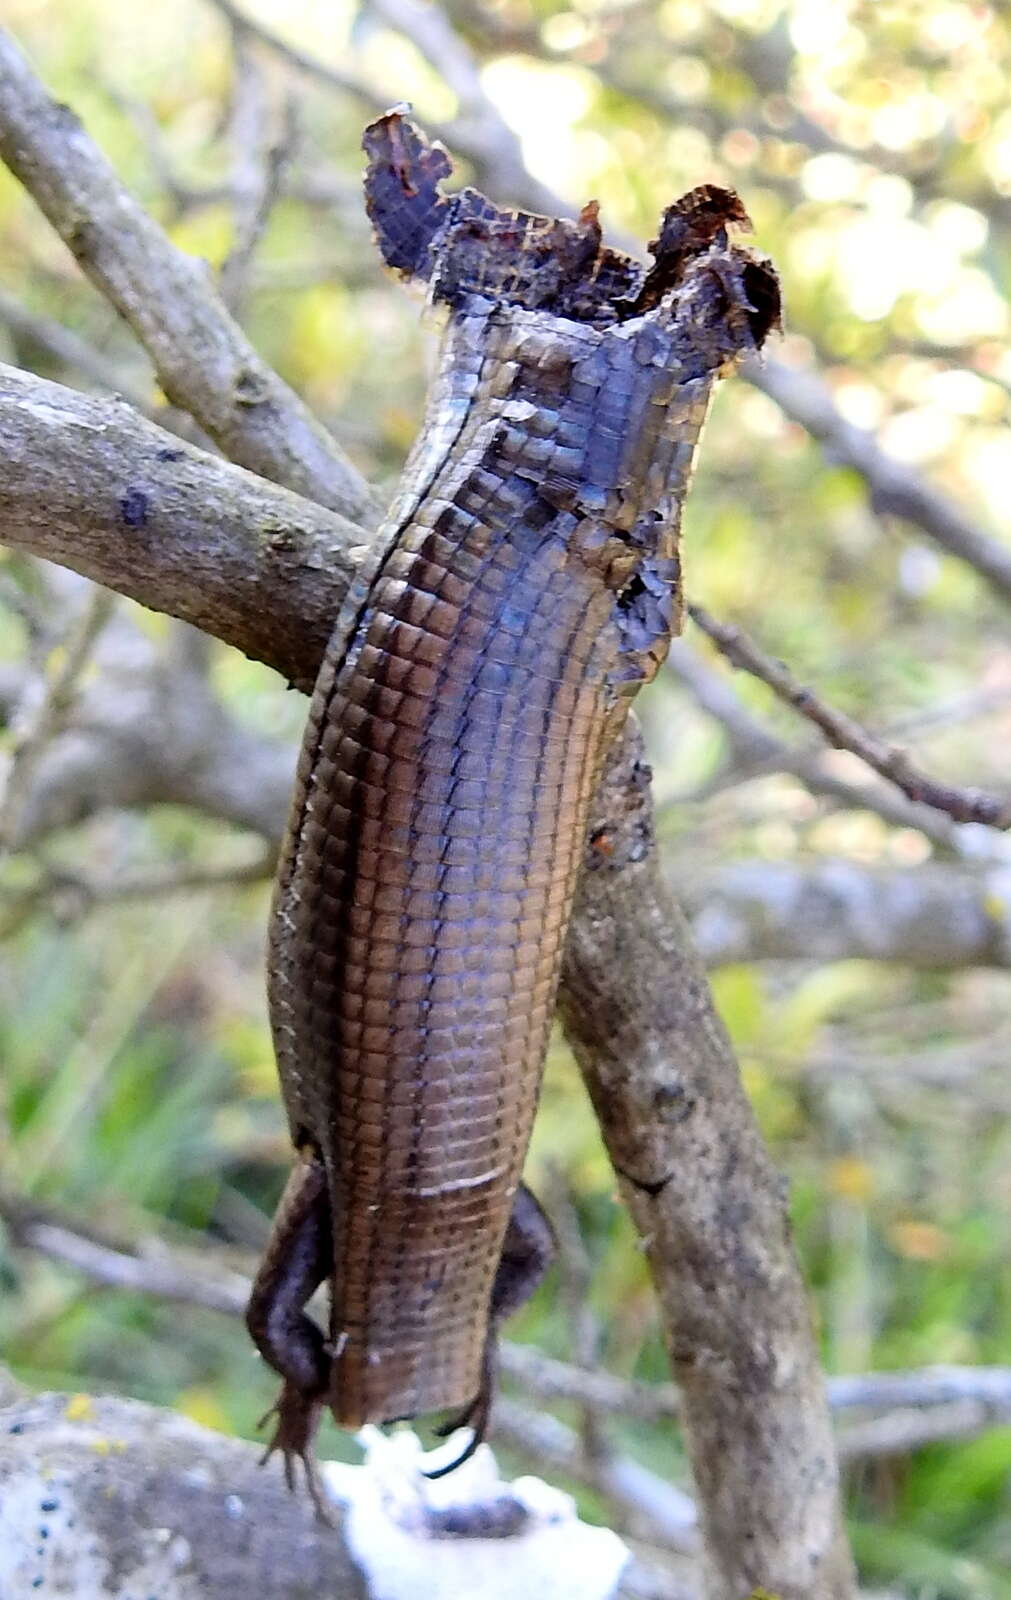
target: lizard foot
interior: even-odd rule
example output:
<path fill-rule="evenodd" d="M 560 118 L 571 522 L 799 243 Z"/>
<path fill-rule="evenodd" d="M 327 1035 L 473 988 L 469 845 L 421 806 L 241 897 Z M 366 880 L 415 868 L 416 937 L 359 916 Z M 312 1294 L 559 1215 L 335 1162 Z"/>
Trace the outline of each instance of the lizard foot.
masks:
<path fill-rule="evenodd" d="M 312 1446 L 323 1404 L 319 1397 L 306 1395 L 286 1381 L 275 1405 L 259 1420 L 258 1428 L 264 1427 L 272 1417 L 277 1419 L 274 1433 L 261 1458 L 261 1465 L 265 1464 L 276 1451 L 282 1454 L 285 1481 L 290 1492 L 296 1489 L 296 1462 L 301 1461 L 309 1494 L 319 1521 L 332 1528 L 333 1522 L 326 1508 L 326 1501 Z"/>

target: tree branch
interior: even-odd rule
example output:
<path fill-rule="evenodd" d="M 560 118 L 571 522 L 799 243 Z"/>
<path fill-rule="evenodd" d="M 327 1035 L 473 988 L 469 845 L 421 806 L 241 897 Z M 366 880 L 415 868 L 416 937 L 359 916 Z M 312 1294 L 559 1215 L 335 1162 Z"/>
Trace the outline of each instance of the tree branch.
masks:
<path fill-rule="evenodd" d="M 832 460 L 854 468 L 865 481 L 875 513 L 894 515 L 917 526 L 950 554 L 974 568 L 1004 600 L 1011 599 L 1011 548 L 979 531 L 946 495 L 933 488 L 912 468 L 888 455 L 870 432 L 846 421 L 822 380 L 814 373 L 773 361 L 751 360 L 744 363 L 743 375 L 825 447 Z"/>
<path fill-rule="evenodd" d="M 852 1572 L 839 1516 L 832 1436 L 804 1290 L 791 1248 L 783 1187 L 762 1145 L 727 1036 L 715 1012 L 688 930 L 661 877 L 653 839 L 648 776 L 635 729 L 631 729 L 610 762 L 598 799 L 565 958 L 560 1010 L 566 1031 L 583 1071 L 623 1194 L 645 1243 L 663 1309 L 672 1365 L 684 1397 L 684 1419 L 698 1492 L 711 1595 L 736 1598 L 762 1586 L 787 1600 L 839 1600 L 852 1594 Z"/>
<path fill-rule="evenodd" d="M 184 443 L 138 416 L 127 404 L 87 396 L 14 369 L 0 366 L 0 522 L 6 544 L 51 559 L 149 606 L 184 619 L 278 669 L 302 688 L 309 687 L 367 534 L 343 517 Z"/>
<path fill-rule="evenodd" d="M 766 960 L 830 961 L 856 959 L 897 962 L 922 970 L 964 970 L 972 965 L 1005 969 L 1011 964 L 1011 865 L 995 866 L 978 874 L 949 866 L 925 864 L 913 870 L 877 870 L 839 858 L 807 866 L 791 862 L 743 861 L 701 873 L 684 895 L 700 955 L 709 966 Z"/>
<path fill-rule="evenodd" d="M 25 186 L 89 278 L 119 312 L 150 355 L 163 390 L 171 402 L 190 414 L 231 460 L 351 517 L 374 518 L 378 510 L 371 491 L 323 426 L 263 360 L 229 316 L 203 264 L 177 250 L 154 221 L 129 194 L 69 108 L 52 100 L 9 35 L 0 29 L 0 156 Z"/>
<path fill-rule="evenodd" d="M 824 749 L 791 746 L 742 702 L 727 675 L 716 671 L 683 640 L 674 641 L 668 661 L 669 670 L 687 687 L 701 708 L 723 726 L 729 742 L 731 758 L 727 768 L 688 794 L 677 796 L 671 804 L 699 804 L 731 784 L 772 772 L 788 773 L 798 778 L 812 794 L 822 796 L 847 809 L 864 809 L 875 813 L 891 826 L 917 829 L 941 849 L 958 851 L 960 826 L 927 805 L 911 802 L 890 784 L 873 780 L 863 784 L 848 781 L 825 769 Z"/>
<path fill-rule="evenodd" d="M 125 374 L 119 364 L 55 320 L 30 311 L 17 300 L 0 289 L 0 320 L 14 333 L 44 350 L 64 367 L 72 370 L 111 394 L 119 395 L 144 415 L 151 416 L 154 411 L 135 376 Z"/>
<path fill-rule="evenodd" d="M 990 795 L 979 790 L 942 784 L 919 770 L 904 751 L 868 731 L 849 716 L 833 708 L 795 678 L 785 664 L 770 657 L 738 626 L 719 623 L 697 604 L 687 608 L 694 622 L 700 627 L 734 666 L 746 671 L 770 687 L 779 699 L 817 726 L 835 748 L 849 750 L 902 791 L 911 800 L 932 806 L 960 822 L 972 822 L 1004 829 L 1011 827 L 1011 799 Z"/>

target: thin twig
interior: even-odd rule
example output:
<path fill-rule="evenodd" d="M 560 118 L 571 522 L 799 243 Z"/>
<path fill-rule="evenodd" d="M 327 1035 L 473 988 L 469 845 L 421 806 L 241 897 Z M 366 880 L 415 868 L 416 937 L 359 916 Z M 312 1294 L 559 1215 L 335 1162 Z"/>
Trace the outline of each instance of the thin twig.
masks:
<path fill-rule="evenodd" d="M 234 153 L 232 184 L 234 240 L 219 273 L 219 290 L 232 315 L 238 317 L 248 288 L 249 272 L 253 257 L 282 191 L 297 141 L 296 107 L 292 94 L 285 95 L 281 129 L 273 140 L 265 142 L 265 128 L 270 114 L 262 73 L 245 30 L 233 27 L 233 51 L 235 79 L 230 135 Z"/>
<path fill-rule="evenodd" d="M 926 1410 L 902 1409 L 841 1428 L 837 1434 L 837 1449 L 842 1463 L 879 1457 L 904 1456 L 931 1445 L 942 1443 L 952 1443 L 977 1437 L 988 1429 L 1006 1425 L 1011 1419 L 1011 1405 L 1006 1401 L 998 1408 L 982 1399 L 967 1398 L 935 1406 Z"/>
<path fill-rule="evenodd" d="M 972 822 L 1002 829 L 1011 828 L 1011 800 L 970 788 L 958 788 L 938 782 L 919 770 L 903 750 L 879 738 L 846 714 L 828 705 L 815 692 L 800 684 L 784 663 L 772 659 L 738 626 L 718 622 L 699 605 L 688 606 L 689 615 L 734 666 L 748 672 L 766 684 L 784 702 L 821 729 L 833 747 L 848 750 L 902 791 L 909 799 L 933 807 L 960 822 Z"/>
<path fill-rule="evenodd" d="M 72 1267 L 94 1281 L 114 1287 L 152 1295 L 164 1300 L 238 1316 L 244 1313 L 251 1281 L 206 1250 L 187 1250 L 152 1238 L 127 1245 L 101 1230 L 88 1228 L 66 1218 L 58 1209 L 37 1204 L 0 1189 L 0 1214 L 15 1244 Z"/>
<path fill-rule="evenodd" d="M 653 1423 L 679 1416 L 681 1409 L 680 1393 L 674 1383 L 648 1384 L 620 1378 L 602 1369 L 591 1369 L 548 1356 L 535 1347 L 503 1341 L 499 1358 L 503 1373 L 539 1400 L 555 1403 L 570 1403 L 590 1408 L 603 1415 L 622 1416 L 632 1420 Z"/>
<path fill-rule="evenodd" d="M 17 333 L 31 340 L 67 368 L 78 372 L 110 393 L 120 395 L 141 412 L 152 416 L 153 410 L 141 388 L 113 361 L 57 321 L 30 310 L 0 288 L 0 320 Z"/>
<path fill-rule="evenodd" d="M 941 849 L 958 851 L 960 842 L 956 825 L 927 806 L 910 802 L 890 786 L 873 780 L 866 784 L 850 782 L 825 769 L 822 749 L 792 747 L 743 703 L 726 674 L 717 672 L 691 648 L 683 638 L 673 642 L 667 668 L 687 687 L 703 710 L 724 726 L 731 748 L 732 764 L 689 793 L 675 795 L 673 803 L 698 805 L 729 787 L 775 771 L 796 777 L 810 792 L 849 809 L 861 809 L 875 813 L 891 826 L 917 829 Z"/>
<path fill-rule="evenodd" d="M 0 941 L 13 935 L 30 919 L 46 910 L 64 928 L 102 906 L 157 900 L 177 894 L 244 886 L 269 880 L 276 864 L 276 851 L 272 848 L 258 852 L 255 857 L 213 867 L 203 866 L 170 867 L 132 874 L 121 874 L 104 882 L 54 867 L 45 867 L 37 882 L 8 896 L 0 884 Z"/>
<path fill-rule="evenodd" d="M 79 681 L 88 664 L 99 636 L 112 614 L 116 597 L 110 590 L 95 587 L 91 592 L 80 614 L 73 622 L 51 658 L 52 668 L 39 702 L 19 729 L 0 804 L 0 853 L 10 848 L 18 828 L 31 779 L 47 743 L 61 729 L 74 699 Z"/>
<path fill-rule="evenodd" d="M 387 110 L 387 100 L 365 80 L 353 74 L 325 64 L 315 57 L 291 44 L 251 17 L 232 0 L 210 0 L 211 5 L 224 17 L 233 30 L 237 30 L 256 40 L 300 73 L 344 94 L 350 94 L 369 110 L 380 112 Z"/>

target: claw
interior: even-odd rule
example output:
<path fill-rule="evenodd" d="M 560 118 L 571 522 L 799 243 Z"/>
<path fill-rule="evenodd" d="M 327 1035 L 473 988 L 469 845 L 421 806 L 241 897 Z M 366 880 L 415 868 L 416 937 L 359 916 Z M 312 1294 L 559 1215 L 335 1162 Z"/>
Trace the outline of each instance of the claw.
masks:
<path fill-rule="evenodd" d="M 256 1427 L 262 1428 L 273 1418 L 278 1419 L 275 1431 L 260 1460 L 263 1466 L 276 1451 L 282 1454 L 284 1479 L 290 1493 L 296 1491 L 296 1462 L 301 1462 L 309 1495 L 314 1507 L 317 1520 L 328 1527 L 335 1526 L 327 1509 L 325 1495 L 312 1448 L 312 1441 L 317 1429 L 323 1402 L 319 1397 L 307 1397 L 286 1381 L 277 1401 L 260 1420 Z"/>
<path fill-rule="evenodd" d="M 449 1463 L 437 1468 L 423 1470 L 422 1474 L 426 1479 L 433 1481 L 442 1478 L 455 1470 L 474 1455 L 478 1447 L 483 1441 L 484 1426 L 474 1429 L 468 1442 L 461 1453 Z"/>
<path fill-rule="evenodd" d="M 423 1475 L 430 1480 L 435 1480 L 447 1475 L 473 1456 L 486 1434 L 490 1418 L 494 1388 L 491 1358 L 486 1355 L 481 1386 L 476 1396 L 464 1410 L 434 1430 L 438 1437 L 444 1438 L 464 1427 L 471 1427 L 471 1437 L 461 1454 L 447 1465 L 424 1471 Z"/>
<path fill-rule="evenodd" d="M 477 1396 L 461 1411 L 453 1416 L 447 1421 L 434 1427 L 432 1431 L 437 1438 L 444 1439 L 450 1437 L 453 1433 L 470 1425 L 475 1412 L 482 1398 L 480 1390 Z"/>

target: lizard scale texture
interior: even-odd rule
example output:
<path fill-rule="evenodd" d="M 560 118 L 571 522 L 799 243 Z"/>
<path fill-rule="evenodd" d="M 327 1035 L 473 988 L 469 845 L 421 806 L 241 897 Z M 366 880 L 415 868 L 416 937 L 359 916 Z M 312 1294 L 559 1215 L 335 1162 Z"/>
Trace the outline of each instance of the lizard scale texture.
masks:
<path fill-rule="evenodd" d="M 326 1402 L 347 1427 L 468 1404 L 479 1390 L 495 1278 L 529 1140 L 588 812 L 603 753 L 634 690 L 654 673 L 679 618 L 677 527 L 713 379 L 738 352 L 758 347 L 779 313 L 775 277 L 768 265 L 727 242 L 726 223 L 746 220 L 735 195 L 698 190 L 666 213 L 650 271 L 602 245 L 594 205 L 572 223 L 498 210 L 474 191 L 442 195 L 449 159 L 394 112 L 366 131 L 368 205 L 385 259 L 449 308 L 439 371 L 397 499 L 341 618 L 313 697 L 272 918 L 269 1005 L 293 1141 L 323 1162 L 328 1205 L 331 1305 Z"/>

